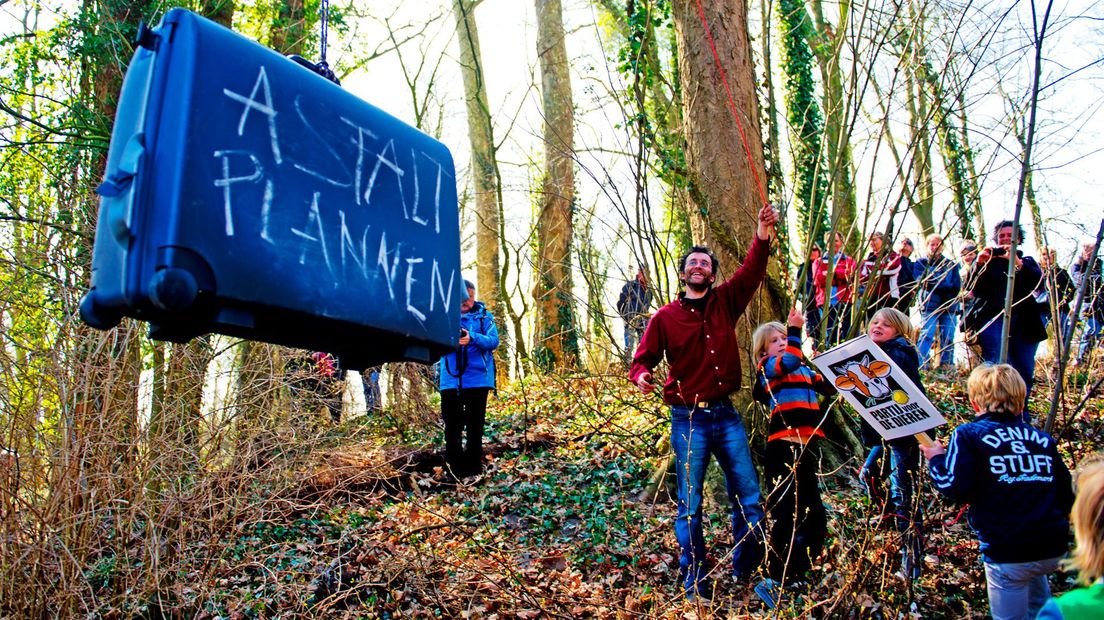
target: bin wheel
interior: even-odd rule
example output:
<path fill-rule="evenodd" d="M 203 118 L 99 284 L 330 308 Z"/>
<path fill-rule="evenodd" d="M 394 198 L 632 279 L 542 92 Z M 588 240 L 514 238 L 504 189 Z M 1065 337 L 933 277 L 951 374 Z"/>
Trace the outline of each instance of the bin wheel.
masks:
<path fill-rule="evenodd" d="M 190 272 L 184 269 L 171 267 L 158 271 L 151 279 L 148 290 L 151 301 L 160 309 L 172 312 L 185 310 L 193 304 L 198 294 L 198 286 L 195 278 Z"/>

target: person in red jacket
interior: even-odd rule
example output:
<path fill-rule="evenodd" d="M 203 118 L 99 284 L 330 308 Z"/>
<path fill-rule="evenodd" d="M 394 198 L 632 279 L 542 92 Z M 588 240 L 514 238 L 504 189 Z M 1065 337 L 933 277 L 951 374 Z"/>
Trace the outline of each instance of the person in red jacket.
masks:
<path fill-rule="evenodd" d="M 714 287 L 720 262 L 706 247 L 694 246 L 679 260 L 679 274 L 685 290 L 653 314 L 635 354 L 628 377 L 644 394 L 656 390 L 652 370 L 665 358 L 668 364 L 668 375 L 661 392 L 671 411 L 671 445 L 675 456 L 678 488 L 675 533 L 681 548 L 680 567 L 687 597 L 712 597 L 712 581 L 708 574 L 702 519 L 703 484 L 710 455 L 715 455 L 726 479 L 735 544 L 732 555 L 732 571 L 737 580 L 749 580 L 763 558 L 762 508 L 759 483 L 741 416 L 727 397 L 741 387 L 741 357 L 735 334 L 736 323 L 766 275 L 771 239 L 779 214 L 768 204 L 759 211 L 756 236 L 741 267 L 726 281 Z"/>
<path fill-rule="evenodd" d="M 817 262 L 814 277 L 818 302 L 824 309 L 823 316 L 826 323 L 823 340 L 819 343 L 822 348 L 828 348 L 847 338 L 850 332 L 852 304 L 855 297 L 851 280 L 856 268 L 855 260 L 844 253 L 844 238 L 842 233 L 836 232 L 834 236 L 834 254 L 823 258 Z M 831 284 L 827 283 L 829 270 L 832 274 Z"/>
<path fill-rule="evenodd" d="M 897 307 L 902 296 L 902 291 L 899 284 L 903 263 L 900 255 L 885 245 L 885 235 L 876 231 L 870 236 L 869 245 L 871 251 L 861 265 L 860 274 L 861 297 L 865 303 L 865 315 L 869 319 L 880 309 L 886 307 Z"/>

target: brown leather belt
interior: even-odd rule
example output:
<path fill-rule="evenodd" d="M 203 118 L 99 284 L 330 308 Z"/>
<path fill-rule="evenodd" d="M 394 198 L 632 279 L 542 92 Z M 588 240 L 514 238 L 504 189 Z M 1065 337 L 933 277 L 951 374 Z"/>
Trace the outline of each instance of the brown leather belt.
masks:
<path fill-rule="evenodd" d="M 722 405 L 730 405 L 729 397 L 722 397 L 722 398 L 706 401 L 699 401 L 695 403 L 695 409 L 710 409 Z"/>

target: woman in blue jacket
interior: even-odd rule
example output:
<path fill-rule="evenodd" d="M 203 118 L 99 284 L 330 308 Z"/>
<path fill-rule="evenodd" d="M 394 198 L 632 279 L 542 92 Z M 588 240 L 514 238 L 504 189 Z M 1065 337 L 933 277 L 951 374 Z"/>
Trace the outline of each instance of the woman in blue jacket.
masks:
<path fill-rule="evenodd" d="M 474 284 L 466 279 L 467 298 L 461 304 L 460 337 L 457 350 L 442 357 L 438 368 L 442 415 L 445 427 L 446 461 L 453 476 L 459 478 L 481 474 L 483 460 L 482 441 L 488 392 L 495 388 L 495 364 L 493 354 L 499 343 L 498 331 L 493 318 L 482 302 L 476 301 Z M 462 439 L 466 433 L 466 444 L 462 447 Z"/>

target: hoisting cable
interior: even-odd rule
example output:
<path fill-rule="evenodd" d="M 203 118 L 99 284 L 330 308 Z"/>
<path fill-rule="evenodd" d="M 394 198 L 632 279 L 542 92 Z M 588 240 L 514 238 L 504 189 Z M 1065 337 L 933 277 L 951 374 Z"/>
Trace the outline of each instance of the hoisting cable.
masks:
<path fill-rule="evenodd" d="M 330 69 L 327 62 L 328 32 L 328 16 L 329 0 L 321 0 L 319 9 L 320 15 L 320 59 L 318 66 L 320 73 L 332 80 L 336 81 L 336 78 Z"/>
<path fill-rule="evenodd" d="M 331 81 L 336 84 L 340 85 L 340 81 L 329 66 L 326 59 L 328 44 L 328 24 L 329 0 L 320 0 L 319 12 L 320 16 L 319 22 L 320 26 L 320 61 L 316 64 L 298 55 L 289 55 L 288 58 L 300 65 Z"/>

